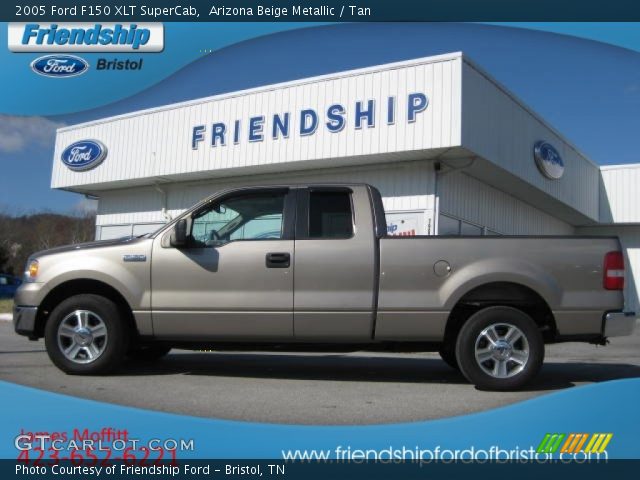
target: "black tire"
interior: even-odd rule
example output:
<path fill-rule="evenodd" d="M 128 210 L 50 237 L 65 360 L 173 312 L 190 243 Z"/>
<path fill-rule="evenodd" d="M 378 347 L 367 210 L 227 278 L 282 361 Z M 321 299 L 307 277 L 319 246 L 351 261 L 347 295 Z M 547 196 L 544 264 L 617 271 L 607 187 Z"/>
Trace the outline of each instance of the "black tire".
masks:
<path fill-rule="evenodd" d="M 128 353 L 129 357 L 135 360 L 148 361 L 153 361 L 162 358 L 170 352 L 171 348 L 170 346 L 156 345 L 142 345 L 133 349 Z"/>
<path fill-rule="evenodd" d="M 97 375 L 109 373 L 119 367 L 124 359 L 128 348 L 129 336 L 129 330 L 117 305 L 107 298 L 92 294 L 81 294 L 70 297 L 59 304 L 51 313 L 45 327 L 45 344 L 49 357 L 57 367 L 68 374 L 83 375 Z M 77 323 L 75 334 L 69 336 L 67 333 L 74 323 L 74 319 L 78 317 L 77 312 L 89 312 L 81 315 L 86 317 L 84 323 L 90 326 L 81 331 L 80 323 Z M 71 351 L 71 347 L 79 347 L 80 351 L 75 356 L 75 360 L 70 359 L 63 350 Z M 93 345 L 99 350 L 99 354 L 91 353 L 95 358 L 89 358 L 89 349 Z M 81 347 L 77 337 L 83 342 L 89 342 L 88 346 Z M 96 332 L 99 326 L 101 333 L 91 334 L 91 328 Z M 64 328 L 65 334 L 59 335 Z M 62 321 L 66 324 L 61 328 Z M 89 328 L 89 334 L 85 333 Z"/>
<path fill-rule="evenodd" d="M 460 369 L 464 376 L 479 389 L 501 391 L 516 390 L 528 383 L 538 372 L 544 360 L 544 341 L 540 330 L 531 317 L 522 311 L 512 307 L 495 306 L 483 309 L 472 315 L 465 323 L 459 333 L 456 344 L 456 355 Z M 517 340 L 510 342 L 510 337 Z M 488 337 L 495 341 L 492 344 Z"/>
<path fill-rule="evenodd" d="M 456 356 L 455 351 L 455 344 L 448 343 L 441 346 L 439 354 L 444 362 L 449 366 L 454 369 L 458 371 L 460 370 Z"/>

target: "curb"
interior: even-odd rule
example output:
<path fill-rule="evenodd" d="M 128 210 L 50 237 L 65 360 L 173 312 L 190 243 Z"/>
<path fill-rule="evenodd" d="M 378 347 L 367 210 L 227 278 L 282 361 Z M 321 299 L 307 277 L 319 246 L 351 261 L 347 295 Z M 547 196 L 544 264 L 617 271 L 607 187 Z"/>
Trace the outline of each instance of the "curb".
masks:
<path fill-rule="evenodd" d="M 6 313 L 8 314 L 0 314 L 0 322 L 11 322 L 12 320 L 12 314 L 10 313 Z"/>

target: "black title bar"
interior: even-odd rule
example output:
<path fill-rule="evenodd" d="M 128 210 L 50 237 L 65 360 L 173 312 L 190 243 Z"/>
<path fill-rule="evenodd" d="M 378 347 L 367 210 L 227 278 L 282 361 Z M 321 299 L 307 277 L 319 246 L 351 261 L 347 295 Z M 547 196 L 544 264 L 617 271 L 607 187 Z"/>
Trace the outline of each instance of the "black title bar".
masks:
<path fill-rule="evenodd" d="M 640 21 L 640 1 L 636 0 L 420 0 L 257 0 L 150 0 L 137 3 L 131 0 L 24 0 L 0 2 L 0 20 L 14 22 L 238 22 L 312 22 L 461 21 L 574 21 L 591 22 Z"/>

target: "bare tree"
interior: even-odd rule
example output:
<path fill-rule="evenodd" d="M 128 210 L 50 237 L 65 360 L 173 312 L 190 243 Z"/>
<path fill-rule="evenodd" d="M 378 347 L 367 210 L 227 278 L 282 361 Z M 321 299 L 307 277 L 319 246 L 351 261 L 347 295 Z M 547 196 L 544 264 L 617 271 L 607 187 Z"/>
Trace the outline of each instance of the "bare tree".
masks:
<path fill-rule="evenodd" d="M 75 221 L 72 224 L 72 229 L 70 237 L 70 243 L 78 243 L 87 242 L 93 240 L 95 236 L 95 224 L 96 216 L 94 212 L 88 211 L 84 211 L 74 216 Z"/>
<path fill-rule="evenodd" d="M 36 241 L 35 245 L 37 249 L 42 250 L 48 249 L 54 246 L 56 233 L 61 233 L 57 231 L 58 226 L 52 221 L 48 214 L 43 215 L 33 215 L 32 227 L 34 236 Z"/>
<path fill-rule="evenodd" d="M 49 212 L 31 213 L 18 216 L 7 215 L 0 212 L 0 271 L 21 272 L 29 255 L 35 252 L 62 245 L 85 242 L 93 240 L 95 228 L 95 214 L 91 211 L 84 212 L 74 212 L 74 215 L 62 215 Z"/>
<path fill-rule="evenodd" d="M 10 266 L 9 265 L 9 254 L 8 250 L 4 244 L 5 243 L 0 243 L 0 271 L 4 272 L 9 270 Z"/>

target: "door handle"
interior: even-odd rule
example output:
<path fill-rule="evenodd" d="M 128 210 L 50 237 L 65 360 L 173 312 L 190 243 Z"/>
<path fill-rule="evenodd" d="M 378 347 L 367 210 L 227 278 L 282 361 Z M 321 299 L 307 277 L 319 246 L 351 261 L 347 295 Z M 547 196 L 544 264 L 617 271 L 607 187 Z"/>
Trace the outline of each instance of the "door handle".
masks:
<path fill-rule="evenodd" d="M 266 268 L 290 268 L 290 253 L 279 253 L 273 252 L 275 253 L 266 253 Z"/>

